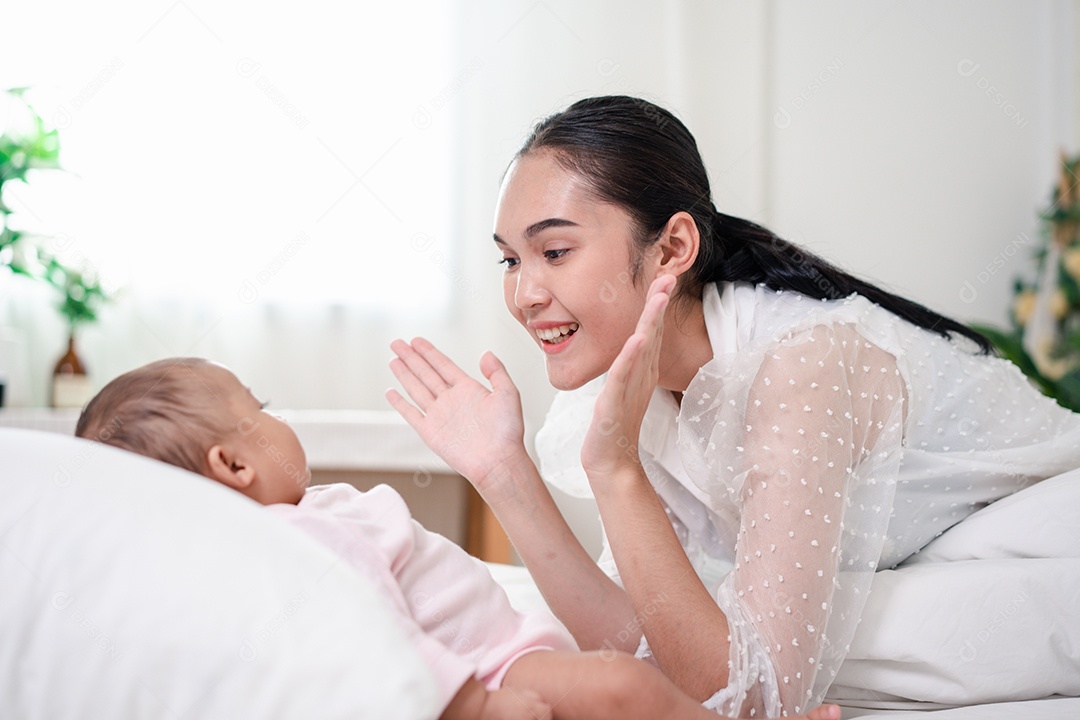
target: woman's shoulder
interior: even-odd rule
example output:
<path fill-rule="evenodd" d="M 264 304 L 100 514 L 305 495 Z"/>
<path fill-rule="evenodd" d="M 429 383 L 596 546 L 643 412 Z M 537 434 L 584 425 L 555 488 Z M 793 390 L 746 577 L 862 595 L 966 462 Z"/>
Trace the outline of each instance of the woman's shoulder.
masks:
<path fill-rule="evenodd" d="M 995 359 L 978 355 L 976 346 L 965 338 L 947 338 L 911 323 L 857 293 L 840 299 L 821 300 L 794 291 L 780 291 L 761 285 L 737 284 L 717 289 L 725 307 L 737 307 L 738 340 L 714 344 L 714 358 L 700 369 L 685 393 L 692 407 L 708 407 L 722 399 L 744 408 L 753 385 L 790 370 L 789 380 L 818 372 L 833 372 L 837 363 L 852 369 L 872 366 L 887 374 L 898 373 L 909 386 L 920 381 L 920 394 L 930 387 L 947 393 L 971 382 L 966 377 L 997 375 L 1007 372 Z"/>
<path fill-rule="evenodd" d="M 836 299 L 820 299 L 790 290 L 777 290 L 762 284 L 732 283 L 717 289 L 725 304 L 738 308 L 740 329 L 737 351 L 742 354 L 749 352 L 764 352 L 772 346 L 810 340 L 815 330 L 825 326 L 836 332 L 859 337 L 876 345 L 899 359 L 914 352 L 923 355 L 935 353 L 972 355 L 978 348 L 964 337 L 947 338 L 915 325 L 857 293 Z"/>

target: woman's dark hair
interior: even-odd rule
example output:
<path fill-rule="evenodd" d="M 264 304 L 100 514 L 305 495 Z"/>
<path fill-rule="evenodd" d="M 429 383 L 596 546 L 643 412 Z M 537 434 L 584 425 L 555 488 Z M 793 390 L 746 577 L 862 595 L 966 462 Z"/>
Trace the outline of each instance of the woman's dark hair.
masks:
<path fill-rule="evenodd" d="M 541 150 L 553 151 L 558 162 L 584 179 L 598 199 L 618 205 L 630 214 L 640 230 L 635 240 L 641 250 L 657 240 L 672 215 L 682 210 L 693 216 L 701 237 L 699 253 L 691 272 L 684 279 L 678 292 L 699 295 L 705 283 L 724 281 L 745 281 L 778 290 L 789 290 L 820 299 L 842 299 L 856 292 L 905 320 L 950 339 L 953 332 L 974 340 L 984 354 L 991 350 L 991 343 L 977 332 L 922 305 L 889 292 L 857 278 L 812 253 L 787 242 L 759 224 L 718 212 L 713 205 L 708 177 L 694 137 L 672 113 L 645 100 L 624 96 L 605 96 L 582 100 L 538 123 L 518 153 L 518 157 Z"/>

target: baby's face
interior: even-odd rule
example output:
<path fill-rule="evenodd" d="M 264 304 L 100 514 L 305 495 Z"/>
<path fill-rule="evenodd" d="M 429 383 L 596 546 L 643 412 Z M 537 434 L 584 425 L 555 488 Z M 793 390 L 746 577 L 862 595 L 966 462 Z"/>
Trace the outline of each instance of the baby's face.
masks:
<path fill-rule="evenodd" d="M 232 372 L 221 366 L 213 366 L 214 378 L 222 389 L 223 398 L 235 422 L 235 428 L 247 450 L 247 459 L 256 469 L 256 485 L 251 496 L 263 504 L 285 503 L 296 504 L 301 498 L 310 481 L 311 474 L 307 466 L 305 453 L 294 431 L 282 418 L 270 412 Z"/>

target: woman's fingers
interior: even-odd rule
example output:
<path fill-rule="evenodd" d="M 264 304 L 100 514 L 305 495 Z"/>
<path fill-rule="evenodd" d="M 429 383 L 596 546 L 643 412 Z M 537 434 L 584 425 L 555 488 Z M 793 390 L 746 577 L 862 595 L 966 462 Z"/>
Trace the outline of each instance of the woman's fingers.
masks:
<path fill-rule="evenodd" d="M 648 335 L 658 335 L 662 327 L 664 314 L 670 299 L 670 294 L 674 284 L 674 277 L 665 275 L 658 278 L 652 283 L 647 294 L 646 303 L 636 328 L 636 333 L 644 333 Z"/>
<path fill-rule="evenodd" d="M 464 379 L 470 379 L 467 373 L 462 370 L 451 360 L 426 339 L 417 336 L 411 343 L 412 347 L 440 377 L 448 385 L 453 385 Z"/>
<path fill-rule="evenodd" d="M 614 382 L 624 386 L 629 379 L 645 340 L 641 334 L 635 332 L 624 344 L 608 372 L 608 378 L 605 384 Z"/>
<path fill-rule="evenodd" d="M 517 395 L 518 391 L 501 361 L 491 352 L 487 351 L 480 358 L 480 369 L 485 378 L 491 383 L 492 391 Z"/>
<path fill-rule="evenodd" d="M 396 356 L 390 360 L 390 369 L 418 408 L 422 417 L 428 413 L 443 394 L 452 390 L 456 387 L 482 389 L 487 396 L 491 391 L 466 373 L 428 341 L 422 338 L 416 338 L 410 343 L 395 339 L 390 346 Z M 481 359 L 481 369 L 493 388 L 516 396 L 517 390 L 502 364 L 492 353 L 488 352 Z M 404 397 L 394 391 L 393 397 L 388 391 L 387 398 L 406 419 L 410 419 L 398 403 L 409 406 Z"/>
<path fill-rule="evenodd" d="M 431 344 L 417 337 L 410 344 L 400 340 L 396 340 L 391 343 L 391 349 L 408 367 L 410 371 L 436 395 L 451 384 L 446 379 L 433 365 L 430 358 L 431 353 L 441 355 Z"/>
<path fill-rule="evenodd" d="M 411 404 L 399 393 L 393 389 L 388 389 L 384 395 L 394 409 L 400 414 L 413 429 L 419 433 L 421 425 L 425 417 L 425 414 Z"/>
<path fill-rule="evenodd" d="M 650 394 L 655 381 L 653 375 L 659 355 L 664 313 L 670 299 L 669 293 L 674 284 L 673 276 L 661 276 L 650 285 L 645 304 L 633 335 L 627 340 L 609 370 L 607 384 L 615 386 L 610 391 L 621 401 L 627 399 L 628 394 L 639 390 L 642 384 Z"/>
<path fill-rule="evenodd" d="M 659 356 L 662 334 L 664 314 L 670 299 L 668 292 L 670 288 L 669 276 L 664 276 L 651 283 L 645 306 L 640 317 L 634 334 L 624 346 L 620 359 L 625 358 L 625 367 L 626 379 L 630 379 L 630 373 L 637 369 L 639 379 L 651 384 L 655 382 L 653 376 Z"/>
<path fill-rule="evenodd" d="M 434 402 L 436 397 L 429 386 L 420 379 L 400 356 L 392 358 L 389 364 L 391 371 L 403 387 L 411 399 L 424 411 Z"/>
<path fill-rule="evenodd" d="M 397 357 L 391 360 L 390 365 L 392 371 L 405 388 L 409 395 L 423 410 L 443 392 L 459 381 L 469 379 L 467 375 L 429 342 L 421 338 L 416 338 L 410 343 L 395 339 L 391 344 L 391 348 Z"/>

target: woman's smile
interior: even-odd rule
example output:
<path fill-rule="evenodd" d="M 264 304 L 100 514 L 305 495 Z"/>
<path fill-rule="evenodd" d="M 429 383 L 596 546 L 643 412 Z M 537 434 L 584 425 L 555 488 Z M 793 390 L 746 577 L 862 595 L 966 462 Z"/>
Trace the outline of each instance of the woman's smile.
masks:
<path fill-rule="evenodd" d="M 541 347 L 547 352 L 556 352 L 556 347 L 565 345 L 570 338 L 579 328 L 579 324 L 575 322 L 567 324 L 563 324 L 547 327 L 535 326 L 535 334 L 541 343 Z"/>
<path fill-rule="evenodd" d="M 634 253 L 632 221 L 626 212 L 611 204 L 597 201 L 580 177 L 560 165 L 552 154 L 543 152 L 517 159 L 506 176 L 497 213 L 495 243 L 503 255 L 505 303 L 513 316 L 530 332 L 547 359 L 548 378 L 557 389 L 574 389 L 605 372 L 633 330 L 643 307 L 649 277 L 631 281 L 629 270 Z"/>

